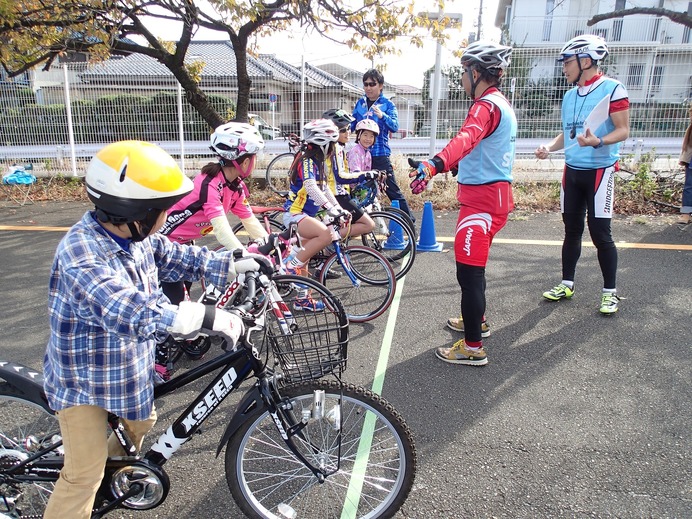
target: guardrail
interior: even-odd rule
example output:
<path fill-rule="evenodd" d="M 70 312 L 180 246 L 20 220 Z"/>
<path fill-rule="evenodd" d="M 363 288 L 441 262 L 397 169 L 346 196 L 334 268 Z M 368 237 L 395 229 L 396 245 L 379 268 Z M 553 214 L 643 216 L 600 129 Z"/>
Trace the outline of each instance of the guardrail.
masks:
<path fill-rule="evenodd" d="M 0 160 L 20 162 L 41 159 L 65 160 L 71 157 L 69 145 L 44 145 L 42 146 L 10 146 L 0 147 Z M 633 138 L 626 140 L 622 147 L 622 154 L 645 153 L 655 149 L 657 155 L 677 155 L 680 151 L 682 135 L 680 139 L 664 138 Z M 394 154 L 429 156 L 429 138 L 412 137 L 403 139 L 390 139 L 390 146 Z M 185 156 L 210 156 L 209 145 L 207 141 L 192 141 L 184 143 L 184 150 Z M 517 155 L 533 155 L 533 151 L 547 139 L 518 139 L 516 146 Z M 80 144 L 75 146 L 75 157 L 80 158 L 89 158 L 105 145 L 97 142 L 96 144 Z M 265 142 L 265 154 L 274 155 L 288 151 L 287 141 L 278 139 Z M 181 150 L 179 141 L 163 141 L 156 143 L 174 156 L 179 156 Z M 437 139 L 435 149 L 440 150 L 448 143 L 449 139 Z"/>

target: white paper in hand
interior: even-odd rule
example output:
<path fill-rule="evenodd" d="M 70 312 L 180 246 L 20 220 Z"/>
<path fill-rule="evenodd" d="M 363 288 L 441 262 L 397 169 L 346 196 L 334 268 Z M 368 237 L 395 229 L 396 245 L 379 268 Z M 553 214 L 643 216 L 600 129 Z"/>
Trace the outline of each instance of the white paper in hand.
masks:
<path fill-rule="evenodd" d="M 593 132 L 604 123 L 608 120 L 609 114 L 610 96 L 606 95 L 594 108 L 589 114 L 584 121 L 584 132 L 588 127 Z"/>
<path fill-rule="evenodd" d="M 585 132 L 587 128 L 591 130 L 592 133 L 604 123 L 606 122 L 609 116 L 610 96 L 606 95 L 593 109 L 588 115 L 584 121 L 583 126 L 583 132 Z M 579 144 L 575 142 L 563 150 L 565 151 Z"/>

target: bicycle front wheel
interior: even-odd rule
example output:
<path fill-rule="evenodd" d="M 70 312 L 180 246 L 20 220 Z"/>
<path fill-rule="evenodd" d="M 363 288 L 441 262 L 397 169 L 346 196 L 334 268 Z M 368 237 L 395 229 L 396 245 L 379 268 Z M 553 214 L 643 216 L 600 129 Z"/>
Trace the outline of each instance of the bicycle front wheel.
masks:
<path fill-rule="evenodd" d="M 324 418 L 310 420 L 302 432 L 294 437 L 298 450 L 310 463 L 331 473 L 321 483 L 307 466 L 295 457 L 282 439 L 269 411 L 262 409 L 249 417 L 227 444 L 225 458 L 227 481 L 234 499 L 247 516 L 253 518 L 277 518 L 293 517 L 323 519 L 346 517 L 361 518 L 391 518 L 408 497 L 413 484 L 416 470 L 416 451 L 412 433 L 400 414 L 385 400 L 368 390 L 351 385 L 343 385 L 343 395 L 336 381 L 307 381 L 287 387 L 281 393 L 289 399 L 294 420 L 300 423 L 303 411 L 312 412 L 314 390 L 325 390 Z"/>
<path fill-rule="evenodd" d="M 23 518 L 43 517 L 46 505 L 54 487 L 54 482 L 37 480 L 45 474 L 35 474 L 31 476 L 21 472 L 15 475 L 7 473 L 12 467 L 61 438 L 57 418 L 35 402 L 28 400 L 17 390 L 5 382 L 0 382 L 0 517 Z M 51 451 L 51 456 L 61 456 L 61 451 Z"/>
<path fill-rule="evenodd" d="M 288 196 L 290 168 L 293 162 L 295 155 L 290 152 L 286 152 L 275 157 L 269 164 L 266 170 L 265 177 L 267 186 L 275 193 L 283 197 Z"/>
<path fill-rule="evenodd" d="M 396 286 L 396 276 L 388 260 L 383 255 L 371 248 L 359 245 L 342 247 L 343 264 L 336 253 L 325 260 L 324 265 L 320 268 L 319 281 L 329 289 L 344 305 L 348 317 L 351 322 L 365 322 L 376 318 L 383 314 L 391 304 L 393 300 Z"/>
<path fill-rule="evenodd" d="M 398 281 L 412 269 L 416 254 L 416 238 L 413 229 L 409 226 L 410 220 L 388 210 L 369 213 L 375 224 L 375 228 L 372 232 L 361 235 L 361 240 L 365 246 L 372 248 L 386 257 L 391 264 Z"/>

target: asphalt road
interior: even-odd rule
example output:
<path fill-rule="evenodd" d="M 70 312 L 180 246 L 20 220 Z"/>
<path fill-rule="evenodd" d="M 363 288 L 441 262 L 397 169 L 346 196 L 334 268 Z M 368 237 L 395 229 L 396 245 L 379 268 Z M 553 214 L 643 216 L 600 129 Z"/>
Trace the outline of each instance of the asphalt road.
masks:
<path fill-rule="evenodd" d="M 364 325 L 353 325 L 346 380 L 370 387 L 389 322 L 394 328 L 382 394 L 402 413 L 416 436 L 419 466 L 413 491 L 397 518 L 518 517 L 692 517 L 691 385 L 692 225 L 682 229 L 672 223 L 675 217 L 616 218 L 613 233 L 620 245 L 619 292 L 623 299 L 618 314 L 607 318 L 598 314 L 601 280 L 594 247 L 585 247 L 578 267 L 575 298 L 557 303 L 544 302 L 539 294 L 560 281 L 561 222 L 557 214 L 515 216 L 494 242 L 487 271 L 488 316 L 493 334 L 484 342 L 490 361 L 486 367 L 452 366 L 435 360 L 432 349 L 453 343 L 459 336 L 443 326 L 447 317 L 458 314 L 459 292 L 454 275 L 453 252 L 420 253 L 413 268 L 400 285 L 399 311 Z M 56 203 L 14 208 L 0 204 L 0 316 L 1 356 L 40 368 L 47 336 L 46 285 L 53 252 L 64 231 L 40 230 L 41 226 L 70 226 L 89 205 Z M 226 488 L 222 460 L 214 457 L 217 442 L 237 399 L 232 396 L 206 427 L 165 466 L 173 485 L 168 500 L 156 510 L 140 513 L 116 512 L 113 518 L 219 518 L 241 517 Z M 158 402 L 159 420 L 154 434 L 163 432 L 169 419 L 182 411 L 187 392 Z M 450 248 L 456 214 L 435 213 L 436 238 Z"/>

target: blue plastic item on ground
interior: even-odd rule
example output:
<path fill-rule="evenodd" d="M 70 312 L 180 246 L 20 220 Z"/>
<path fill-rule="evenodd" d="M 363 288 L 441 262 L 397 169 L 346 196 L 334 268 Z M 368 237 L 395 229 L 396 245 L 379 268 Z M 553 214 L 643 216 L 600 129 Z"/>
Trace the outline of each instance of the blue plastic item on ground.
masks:
<path fill-rule="evenodd" d="M 36 176 L 33 174 L 26 171 L 25 167 L 21 166 L 13 165 L 9 167 L 9 172 L 2 176 L 2 184 L 12 184 L 16 185 L 21 184 L 32 184 L 36 182 Z"/>

